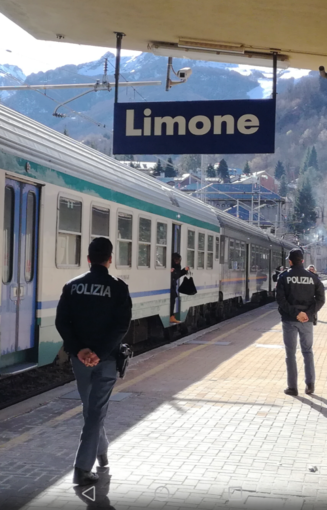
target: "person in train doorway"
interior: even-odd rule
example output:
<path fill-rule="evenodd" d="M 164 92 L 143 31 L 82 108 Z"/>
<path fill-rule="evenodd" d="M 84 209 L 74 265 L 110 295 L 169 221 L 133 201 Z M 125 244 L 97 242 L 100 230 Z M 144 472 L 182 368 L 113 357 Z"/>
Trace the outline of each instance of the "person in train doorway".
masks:
<path fill-rule="evenodd" d="M 181 261 L 182 259 L 179 253 L 176 252 L 172 254 L 171 282 L 170 305 L 170 323 L 177 324 L 181 322 L 175 318 L 174 313 L 175 301 L 178 295 L 176 290 L 178 279 L 187 274 L 189 270 L 189 267 L 181 268 Z"/>
<path fill-rule="evenodd" d="M 325 296 L 324 287 L 322 283 L 316 275 L 306 270 L 303 266 L 304 258 L 302 250 L 298 248 L 293 248 L 289 254 L 289 260 L 290 268 L 279 275 L 277 283 L 277 302 L 279 306 L 279 311 L 281 315 L 283 331 L 283 337 L 286 353 L 286 360 L 288 387 L 284 391 L 286 395 L 298 396 L 296 355 L 297 337 L 299 333 L 301 349 L 304 361 L 306 389 L 305 387 L 305 393 L 310 394 L 314 393 L 315 387 L 315 372 L 313 352 L 312 348 L 313 344 L 313 322 L 315 316 L 325 303 Z"/>
<path fill-rule="evenodd" d="M 117 378 L 116 362 L 121 343 L 129 328 L 131 317 L 132 304 L 127 285 L 123 281 L 111 276 L 108 272 L 112 259 L 112 244 L 108 238 L 98 237 L 90 243 L 88 251 L 88 261 L 91 265 L 90 271 L 66 283 L 58 304 L 55 325 L 63 340 L 65 351 L 70 354 L 78 389 L 83 405 L 84 424 L 74 464 L 74 472 L 73 483 L 80 485 L 92 484 L 98 480 L 98 474 L 91 471 L 97 458 L 100 468 L 108 465 L 107 449 L 108 445 L 104 424 L 110 396 Z"/>
<path fill-rule="evenodd" d="M 277 283 L 278 278 L 281 273 L 285 270 L 284 266 L 278 266 L 275 270 L 272 276 L 273 281 L 276 283 Z"/>
<path fill-rule="evenodd" d="M 317 272 L 315 266 L 312 264 L 310 264 L 307 268 L 307 270 L 315 274 L 317 274 Z"/>

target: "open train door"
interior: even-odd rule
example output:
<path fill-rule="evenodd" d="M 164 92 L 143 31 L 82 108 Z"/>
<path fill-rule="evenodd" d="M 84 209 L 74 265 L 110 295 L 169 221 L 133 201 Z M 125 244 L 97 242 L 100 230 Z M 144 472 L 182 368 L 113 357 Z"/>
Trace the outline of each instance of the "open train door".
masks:
<path fill-rule="evenodd" d="M 181 245 L 181 225 L 179 224 L 174 224 L 173 222 L 172 227 L 172 246 L 171 259 L 172 261 L 172 254 L 175 253 L 180 253 Z M 175 315 L 180 312 L 180 300 L 179 295 L 176 299 L 175 304 Z M 175 286 L 178 287 L 178 284 Z M 176 290 L 177 292 L 177 287 Z M 171 264 L 171 260 L 170 263 Z"/>

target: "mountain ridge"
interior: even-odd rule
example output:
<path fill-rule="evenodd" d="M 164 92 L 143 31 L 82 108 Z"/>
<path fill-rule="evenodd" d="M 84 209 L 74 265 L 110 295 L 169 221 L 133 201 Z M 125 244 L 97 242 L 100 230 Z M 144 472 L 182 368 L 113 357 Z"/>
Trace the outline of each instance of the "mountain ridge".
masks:
<path fill-rule="evenodd" d="M 167 59 L 146 52 L 135 56 L 121 56 L 121 81 L 162 81 L 161 87 L 127 87 L 119 90 L 119 100 L 123 102 L 145 101 L 177 101 L 239 99 L 256 99 L 270 96 L 272 89 L 272 75 L 269 69 L 251 69 L 235 65 L 221 64 L 217 62 L 192 61 L 184 59 L 173 59 L 174 68 L 191 67 L 193 72 L 187 83 L 173 87 L 169 92 L 165 91 Z M 307 76 L 296 78 L 295 69 L 279 72 L 278 83 L 276 126 L 276 152 L 272 155 L 230 155 L 226 156 L 230 165 L 242 167 L 248 159 L 253 170 L 263 169 L 272 172 L 278 159 L 284 161 L 287 168 L 298 170 L 304 153 L 309 145 L 317 144 L 318 153 L 323 161 L 327 160 L 327 148 L 325 149 L 327 137 L 327 111 L 325 101 L 327 94 L 327 81 L 319 77 L 318 73 L 312 72 Z M 66 108 L 60 108 L 58 113 L 66 113 L 68 117 L 62 118 L 54 117 L 52 113 L 57 105 L 81 93 L 87 89 L 68 90 L 50 90 L 45 93 L 29 90 L 13 92 L 0 92 L 0 101 L 7 106 L 58 131 L 67 133 L 75 139 L 88 143 L 108 153 L 110 149 L 110 140 L 112 133 L 114 92 L 92 92 L 68 104 Z M 19 82 L 27 85 L 92 83 L 103 79 L 103 65 L 106 57 L 108 67 L 107 80 L 114 83 L 115 55 L 109 51 L 98 60 L 76 65 L 67 65 L 45 72 L 33 73 L 26 77 L 19 67 L 6 64 L 0 65 L 0 85 L 15 85 Z M 218 160 L 210 156 L 211 161 Z"/>

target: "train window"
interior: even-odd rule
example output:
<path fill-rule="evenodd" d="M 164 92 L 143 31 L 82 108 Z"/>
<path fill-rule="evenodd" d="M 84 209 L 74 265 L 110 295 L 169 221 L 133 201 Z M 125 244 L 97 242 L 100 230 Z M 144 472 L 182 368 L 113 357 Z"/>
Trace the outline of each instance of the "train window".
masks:
<path fill-rule="evenodd" d="M 240 241 L 235 241 L 235 260 L 236 264 L 235 265 L 235 269 L 239 270 L 242 269 L 241 251 Z"/>
<path fill-rule="evenodd" d="M 34 255 L 35 233 L 35 224 L 36 202 L 36 198 L 34 192 L 29 192 L 27 196 L 26 219 L 25 249 L 25 280 L 27 283 L 32 281 L 33 277 L 34 263 Z"/>
<path fill-rule="evenodd" d="M 139 236 L 138 259 L 138 267 L 150 267 L 151 245 L 151 220 L 144 218 L 139 218 Z"/>
<path fill-rule="evenodd" d="M 131 267 L 132 249 L 132 215 L 119 212 L 118 215 L 118 246 L 117 265 L 120 266 Z"/>
<path fill-rule="evenodd" d="M 207 269 L 213 269 L 213 237 L 212 235 L 208 235 L 207 244 Z"/>
<path fill-rule="evenodd" d="M 5 199 L 4 216 L 3 239 L 3 273 L 2 280 L 4 284 L 8 283 L 12 280 L 13 258 L 14 222 L 14 213 L 15 201 L 14 190 L 10 187 L 5 187 Z"/>
<path fill-rule="evenodd" d="M 218 260 L 219 260 L 219 237 L 216 236 L 215 241 L 215 259 Z"/>
<path fill-rule="evenodd" d="M 109 238 L 110 213 L 109 209 L 98 206 L 92 206 L 91 232 L 91 240 L 97 237 L 104 237 Z"/>
<path fill-rule="evenodd" d="M 81 231 L 82 209 L 82 202 L 63 197 L 59 197 L 59 215 L 57 239 L 57 253 L 56 257 L 58 266 L 80 266 L 81 244 Z"/>
<path fill-rule="evenodd" d="M 251 247 L 251 272 L 256 272 L 257 269 L 256 264 L 256 246 L 252 244 Z"/>
<path fill-rule="evenodd" d="M 263 251 L 264 251 L 264 269 L 267 271 L 269 271 L 269 250 L 265 248 Z"/>
<path fill-rule="evenodd" d="M 156 268 L 166 268 L 167 266 L 167 224 L 159 222 L 157 224 L 157 228 L 156 251 Z"/>
<path fill-rule="evenodd" d="M 220 264 L 224 264 L 225 260 L 225 236 L 221 236 L 220 239 Z"/>
<path fill-rule="evenodd" d="M 229 241 L 229 269 L 233 269 L 233 270 L 237 269 L 237 259 L 235 241 L 231 239 Z"/>
<path fill-rule="evenodd" d="M 199 233 L 198 236 L 198 263 L 197 268 L 200 269 L 204 269 L 204 265 L 205 249 L 205 234 L 201 233 Z"/>
<path fill-rule="evenodd" d="M 256 249 L 256 253 L 257 269 L 260 270 L 264 269 L 264 259 L 263 248 L 257 246 Z"/>
<path fill-rule="evenodd" d="M 195 268 L 195 231 L 189 230 L 188 229 L 187 238 L 187 266 L 191 268 Z"/>
<path fill-rule="evenodd" d="M 239 269 L 243 270 L 245 269 L 246 261 L 246 252 L 245 243 L 243 242 L 241 242 L 241 264 Z"/>

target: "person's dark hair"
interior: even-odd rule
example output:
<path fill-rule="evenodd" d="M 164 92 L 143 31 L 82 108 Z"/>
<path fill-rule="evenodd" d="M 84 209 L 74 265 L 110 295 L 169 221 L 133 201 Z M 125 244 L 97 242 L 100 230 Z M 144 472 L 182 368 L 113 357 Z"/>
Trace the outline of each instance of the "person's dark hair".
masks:
<path fill-rule="evenodd" d="M 303 251 L 299 248 L 295 248 L 291 250 L 289 254 L 289 259 L 293 264 L 295 266 L 302 265 L 304 257 Z"/>
<path fill-rule="evenodd" d="M 92 265 L 99 265 L 104 263 L 108 261 L 112 255 L 113 246 L 110 240 L 106 238 L 102 237 L 97 238 L 93 239 L 89 246 L 88 251 L 88 256 L 90 261 Z"/>
<path fill-rule="evenodd" d="M 175 252 L 172 255 L 172 261 L 176 263 L 179 263 L 181 260 L 181 255 L 179 253 Z"/>

